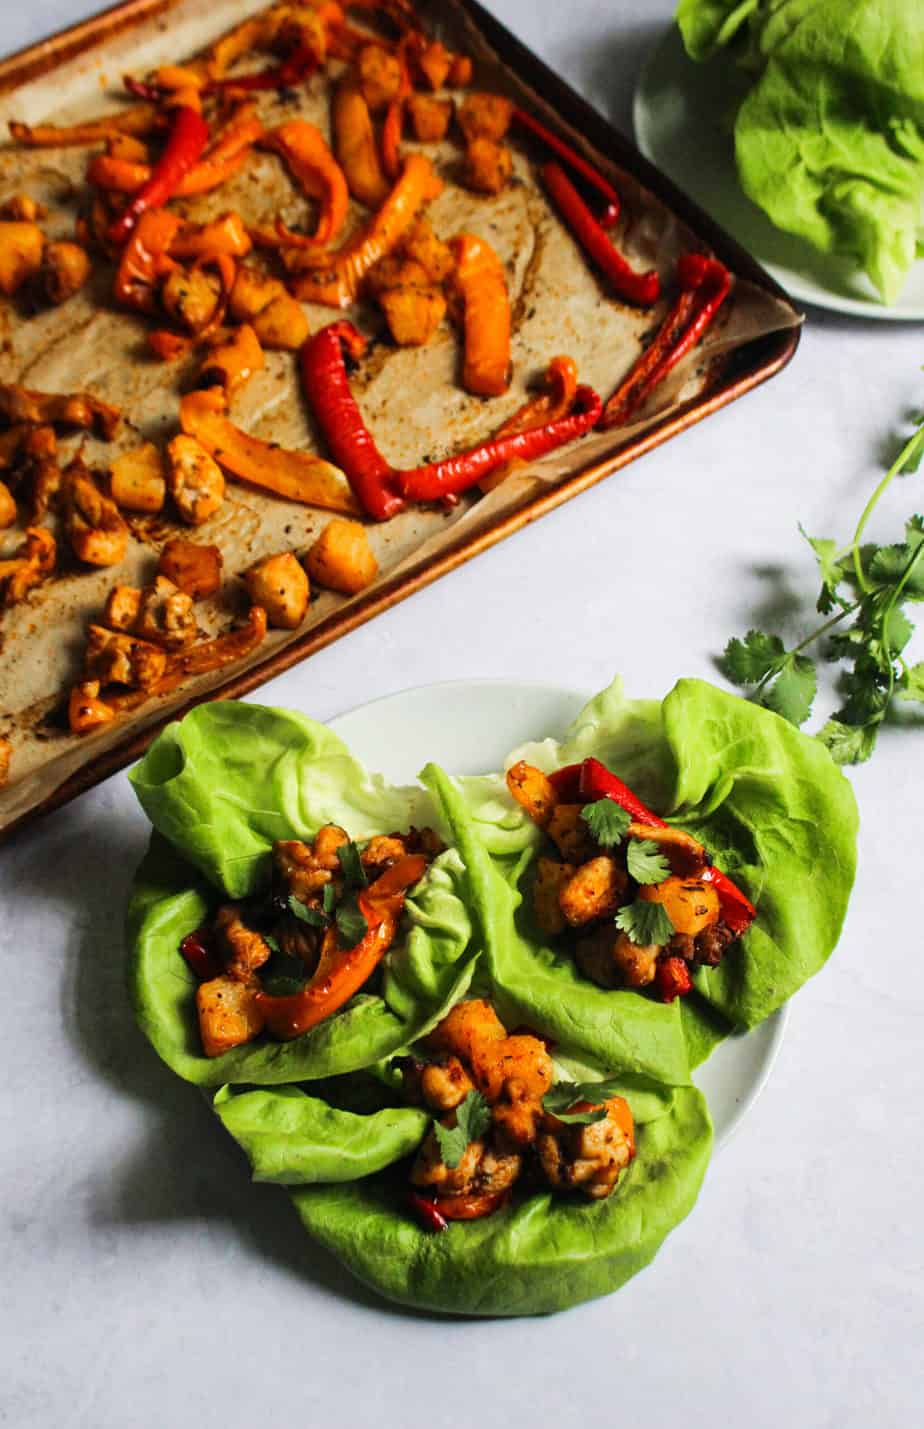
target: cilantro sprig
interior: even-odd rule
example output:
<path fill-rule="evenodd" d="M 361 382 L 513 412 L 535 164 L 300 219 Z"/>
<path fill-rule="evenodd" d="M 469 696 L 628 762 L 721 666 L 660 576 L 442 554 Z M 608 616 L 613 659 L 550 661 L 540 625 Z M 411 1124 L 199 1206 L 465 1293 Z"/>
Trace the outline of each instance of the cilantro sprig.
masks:
<path fill-rule="evenodd" d="M 612 1079 L 606 1081 L 582 1083 L 560 1082 L 552 1086 L 542 1099 L 543 1108 L 563 1123 L 584 1125 L 597 1123 L 607 1117 L 607 1107 L 599 1104 L 614 1096 L 619 1095 L 624 1089 L 620 1083 Z M 593 1110 L 577 1112 L 569 1109 L 583 1101 L 597 1104 Z"/>
<path fill-rule="evenodd" d="M 654 840 L 642 839 L 631 839 L 628 844 L 626 856 L 628 873 L 639 885 L 657 885 L 665 881 L 671 874 L 669 862 Z"/>
<path fill-rule="evenodd" d="M 604 798 L 581 807 L 581 817 L 600 847 L 611 847 L 619 844 L 626 835 L 632 821 L 630 815 L 612 799 Z"/>
<path fill-rule="evenodd" d="M 826 619 L 789 650 L 779 636 L 752 628 L 743 639 L 734 636 L 727 644 L 720 665 L 731 682 L 750 691 L 750 697 L 800 727 L 811 715 L 817 691 L 816 661 L 802 652 L 821 640 L 823 657 L 840 665 L 839 685 L 844 702 L 816 734 L 839 764 L 859 763 L 871 757 L 880 728 L 896 700 L 924 703 L 924 661 L 909 665 L 903 654 L 915 629 L 904 607 L 924 599 L 924 517 L 914 514 L 905 525 L 904 540 L 881 546 L 862 541 L 870 518 L 895 477 L 918 472 L 924 457 L 924 416 L 866 502 L 850 542 L 842 549 L 834 539 L 812 537 L 799 528 L 815 554 L 821 582 L 816 608 Z"/>
<path fill-rule="evenodd" d="M 637 899 L 631 903 L 622 906 L 618 911 L 615 918 L 616 926 L 627 934 L 630 941 L 638 947 L 661 946 L 667 943 L 676 930 L 670 916 L 662 904 Z"/>
<path fill-rule="evenodd" d="M 468 1145 L 482 1136 L 491 1124 L 491 1109 L 483 1094 L 473 1088 L 456 1109 L 456 1125 L 451 1128 L 443 1126 L 439 1121 L 435 1121 L 433 1127 L 443 1163 L 450 1169 L 457 1169 Z"/>

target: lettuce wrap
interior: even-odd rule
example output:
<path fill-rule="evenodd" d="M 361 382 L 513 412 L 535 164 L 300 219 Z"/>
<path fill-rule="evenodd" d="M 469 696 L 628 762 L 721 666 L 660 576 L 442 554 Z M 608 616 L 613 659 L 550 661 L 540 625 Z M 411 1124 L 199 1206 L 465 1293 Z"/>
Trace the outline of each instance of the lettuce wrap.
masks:
<path fill-rule="evenodd" d="M 909 268 L 919 254 L 924 192 L 924 31 L 919 0 L 680 0 L 676 15 L 688 54 L 698 62 L 725 53 L 753 82 L 738 107 L 734 122 L 735 157 L 743 189 L 778 227 L 802 237 L 823 252 L 844 255 L 865 270 L 888 304 L 896 299 Z"/>
<path fill-rule="evenodd" d="M 389 956 L 392 1006 L 377 992 L 362 990 L 335 1015 L 292 1042 L 275 1042 L 265 1036 L 213 1058 L 202 1051 L 195 1009 L 196 979 L 179 954 L 181 939 L 200 926 L 219 903 L 257 893 L 269 880 L 271 845 L 278 839 L 309 839 L 326 823 L 342 824 L 356 840 L 421 824 L 442 825 L 441 813 L 424 788 L 399 788 L 366 770 L 332 731 L 300 714 L 246 703 L 228 702 L 201 706 L 164 730 L 129 777 L 155 831 L 136 878 L 128 908 L 129 982 L 136 1018 L 160 1057 L 182 1078 L 203 1086 L 285 1084 L 350 1072 L 391 1054 L 432 1026 L 467 989 L 479 954 L 463 894 L 464 868 L 457 852 L 450 847 L 436 859 L 406 905 L 405 932 Z"/>
<path fill-rule="evenodd" d="M 855 872 L 858 816 L 851 786 L 823 746 L 773 713 L 698 680 L 684 679 L 660 702 L 626 700 L 619 679 L 589 703 L 562 738 L 528 745 L 511 753 L 509 763 L 523 758 L 547 772 L 594 756 L 620 776 L 645 803 L 702 842 L 757 907 L 757 919 L 716 968 L 700 968 L 695 975 L 695 994 L 664 1009 L 637 992 L 607 992 L 584 979 L 567 951 L 549 943 L 536 930 L 525 895 L 542 835 L 497 782 L 496 811 L 506 825 L 507 844 L 516 847 L 518 819 L 521 853 L 491 854 L 475 848 L 486 827 L 484 799 L 469 808 L 463 780 L 454 785 L 436 770 L 427 779 L 439 793 L 466 865 L 480 868 L 479 888 L 491 889 L 473 904 L 482 917 L 487 961 L 501 1002 L 515 1009 L 520 1020 L 553 1027 L 568 1042 L 605 1050 L 604 1060 L 644 1075 L 613 1042 L 633 1029 L 622 1010 L 624 1004 L 675 1012 L 685 1035 L 690 1065 L 695 1067 L 732 1029 L 753 1027 L 777 1009 L 824 964 L 838 941 Z M 610 1036 L 587 1036 L 573 1025 L 599 1004 L 612 1009 Z M 638 1028 L 639 1042 L 651 1057 L 656 1031 L 651 1024 Z"/>

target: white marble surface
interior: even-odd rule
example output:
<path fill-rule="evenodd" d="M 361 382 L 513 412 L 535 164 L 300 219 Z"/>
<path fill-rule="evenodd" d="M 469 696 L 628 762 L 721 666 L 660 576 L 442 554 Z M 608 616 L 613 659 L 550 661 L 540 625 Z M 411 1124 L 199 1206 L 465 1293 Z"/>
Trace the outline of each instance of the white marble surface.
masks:
<path fill-rule="evenodd" d="M 551 1320 L 451 1323 L 406 1315 L 371 1300 L 301 1238 L 283 1192 L 249 1185 L 242 1159 L 196 1095 L 161 1066 L 132 1026 L 123 990 L 120 930 L 125 894 L 146 830 L 122 775 L 0 850 L 0 946 L 4 969 L 0 1343 L 0 1422 L 21 1429 L 187 1429 L 274 1421 L 368 1427 L 632 1424 L 850 1429 L 920 1423 L 924 1310 L 920 1189 L 924 1176 L 920 1115 L 921 921 L 922 733 L 888 731 L 872 764 L 853 774 L 863 816 L 860 876 L 842 945 L 832 963 L 797 997 L 771 1085 L 710 1171 L 701 1202 L 652 1266 L 616 1296 Z M 456 677 L 513 675 L 597 688 L 618 668 L 634 693 L 660 695 L 681 672 L 711 677 L 716 650 L 764 611 L 811 599 L 814 574 L 794 528 L 797 518 L 818 534 L 845 534 L 874 478 L 897 418 L 924 400 L 921 331 L 811 314 L 796 362 L 774 382 L 263 689 L 261 696 L 323 717 L 402 686 Z M 638 63 L 670 13 L 668 0 L 494 1 L 496 11 L 567 78 L 624 126 Z M 0 9 L 0 51 L 19 46 L 87 12 L 88 0 L 36 0 Z M 924 504 L 923 475 L 897 485 L 878 523 L 881 537 Z"/>

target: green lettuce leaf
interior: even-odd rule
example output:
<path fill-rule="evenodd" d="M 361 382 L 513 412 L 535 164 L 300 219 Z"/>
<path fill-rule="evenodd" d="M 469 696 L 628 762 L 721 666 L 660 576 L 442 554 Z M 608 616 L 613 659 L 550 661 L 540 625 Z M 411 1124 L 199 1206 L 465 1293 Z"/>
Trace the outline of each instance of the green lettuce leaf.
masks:
<path fill-rule="evenodd" d="M 763 0 L 678 0 L 675 16 L 687 51 L 692 58 L 699 61 L 709 60 L 720 49 L 731 42 L 739 33 L 741 29 L 760 7 Z"/>
<path fill-rule="evenodd" d="M 296 1208 L 308 1232 L 339 1258 L 358 1279 L 390 1299 L 416 1307 L 461 1314 L 498 1316 L 550 1313 L 615 1290 L 650 1262 L 669 1232 L 688 1214 L 695 1201 L 709 1160 L 712 1129 L 704 1100 L 694 1088 L 677 1089 L 667 1113 L 639 1127 L 636 1157 L 611 1196 L 602 1202 L 538 1192 L 482 1220 L 455 1223 L 436 1236 L 418 1226 L 405 1210 L 406 1181 L 384 1174 L 345 1185 L 304 1187 L 292 1193 Z"/>
<path fill-rule="evenodd" d="M 271 845 L 278 839 L 310 838 L 325 822 L 341 825 L 359 842 L 377 833 L 438 822 L 438 814 L 423 789 L 388 785 L 382 776 L 369 773 L 332 731 L 299 713 L 241 702 L 225 701 L 200 705 L 179 722 L 168 725 L 128 777 L 153 827 L 212 883 L 233 899 L 251 894 L 267 880 Z"/>
<path fill-rule="evenodd" d="M 236 1091 L 226 1085 L 215 1097 L 213 1105 L 219 1118 L 247 1155 L 255 1180 L 289 1185 L 330 1184 L 354 1181 L 375 1173 L 417 1150 L 432 1119 L 425 1111 L 409 1107 L 386 1108 L 365 1116 L 338 1109 L 292 1085 L 272 1090 Z"/>

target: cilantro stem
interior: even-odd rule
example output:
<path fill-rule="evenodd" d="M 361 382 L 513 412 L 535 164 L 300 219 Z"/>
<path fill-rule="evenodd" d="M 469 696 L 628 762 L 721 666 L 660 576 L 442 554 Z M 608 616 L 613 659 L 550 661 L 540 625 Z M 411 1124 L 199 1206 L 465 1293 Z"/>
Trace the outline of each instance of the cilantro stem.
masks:
<path fill-rule="evenodd" d="M 812 631 L 776 662 L 758 682 L 753 693 L 758 694 L 767 683 L 772 679 L 805 648 L 821 637 L 859 607 L 862 602 L 858 599 L 845 607 L 821 625 Z"/>
<path fill-rule="evenodd" d="M 909 579 L 917 562 L 924 552 L 924 541 L 915 548 L 900 577 L 894 586 L 884 608 L 882 623 L 882 638 L 889 671 L 888 694 L 890 701 L 894 692 L 895 681 L 894 658 L 888 636 L 889 619 L 905 586 Z M 907 665 L 899 654 L 904 673 L 907 674 Z"/>
<path fill-rule="evenodd" d="M 860 542 L 866 526 L 875 508 L 896 475 L 902 470 L 912 454 L 921 444 L 921 431 L 919 430 L 905 443 L 897 457 L 876 487 L 865 506 L 855 530 L 851 549 L 854 568 L 858 586 L 864 594 L 869 594 L 872 589 L 862 569 L 862 561 L 860 555 Z"/>

